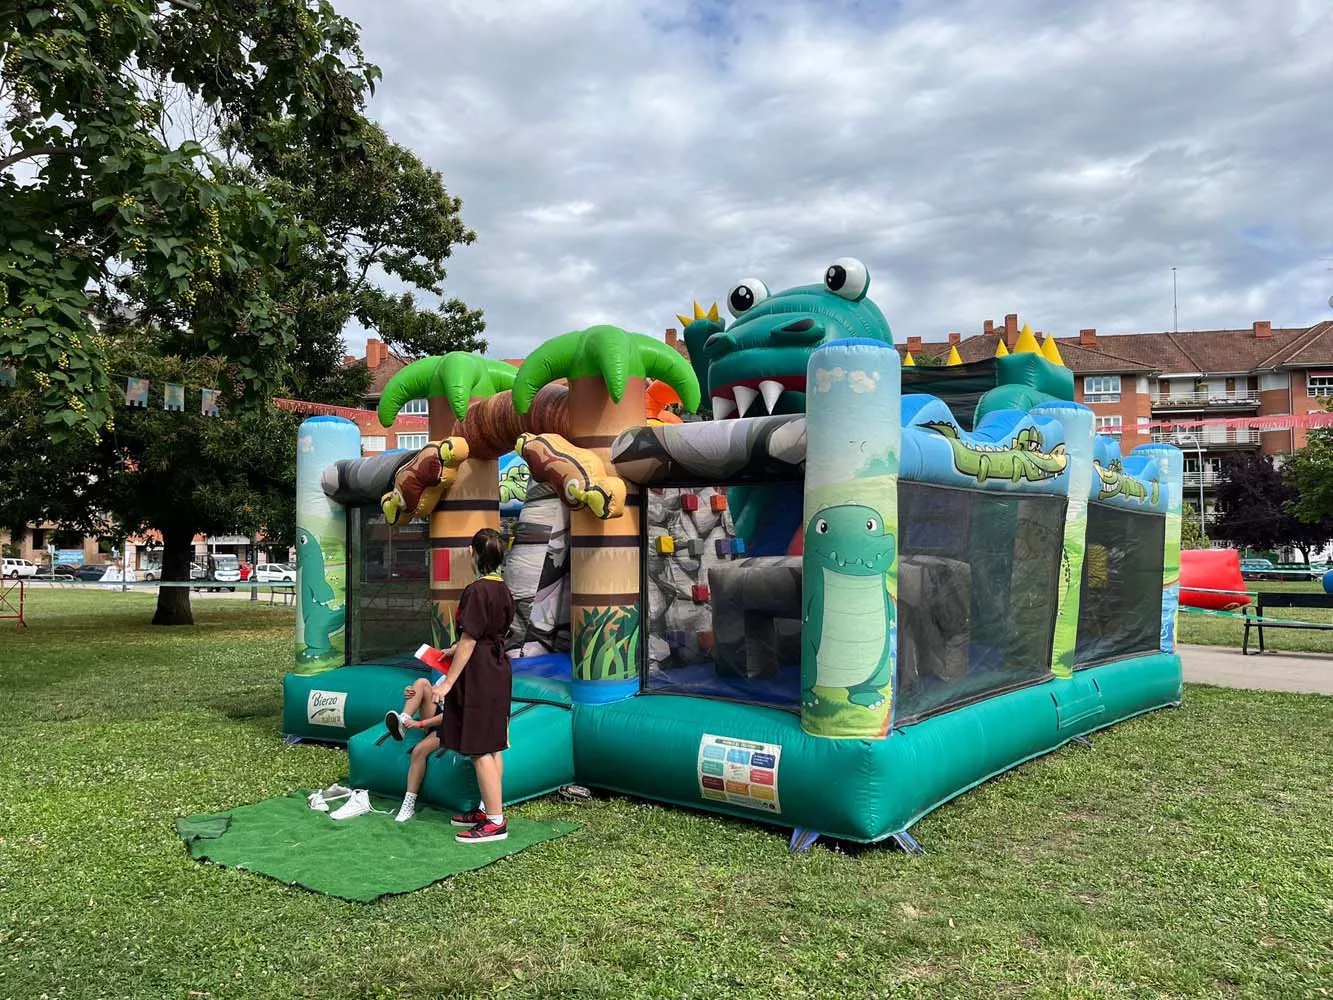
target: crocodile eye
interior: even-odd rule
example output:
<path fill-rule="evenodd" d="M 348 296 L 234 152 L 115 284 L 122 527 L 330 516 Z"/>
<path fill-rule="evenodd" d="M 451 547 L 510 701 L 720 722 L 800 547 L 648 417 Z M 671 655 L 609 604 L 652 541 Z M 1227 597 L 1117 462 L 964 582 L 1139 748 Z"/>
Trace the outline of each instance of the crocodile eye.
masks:
<path fill-rule="evenodd" d="M 300 534 L 299 543 L 302 545 L 306 545 L 309 541 L 309 536 L 304 532 Z"/>
<path fill-rule="evenodd" d="M 819 534 L 825 534 L 829 531 L 829 526 L 826 520 L 820 519 L 815 522 L 815 531 Z"/>
<path fill-rule="evenodd" d="M 769 291 L 766 286 L 761 280 L 754 278 L 747 278 L 732 288 L 727 297 L 728 308 L 733 317 L 738 317 L 769 297 Z"/>
<path fill-rule="evenodd" d="M 843 257 L 833 262 L 826 271 L 824 277 L 824 284 L 829 291 L 849 301 L 858 301 L 866 295 L 870 280 L 869 272 L 865 265 L 855 258 Z"/>
<path fill-rule="evenodd" d="M 868 532 L 873 533 L 879 529 L 879 521 L 873 517 L 869 517 L 866 522 L 865 525 Z"/>

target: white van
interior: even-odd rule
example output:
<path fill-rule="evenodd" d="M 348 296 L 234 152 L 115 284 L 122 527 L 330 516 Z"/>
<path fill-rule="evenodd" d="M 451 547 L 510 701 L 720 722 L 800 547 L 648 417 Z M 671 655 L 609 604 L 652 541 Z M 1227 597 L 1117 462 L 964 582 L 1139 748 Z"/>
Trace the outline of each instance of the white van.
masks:
<path fill-rule="evenodd" d="M 232 554 L 222 553 L 216 553 L 208 557 L 208 565 L 207 580 L 216 582 L 234 584 L 241 581 L 241 572 L 238 557 Z M 234 591 L 235 587 L 225 588 Z"/>
<path fill-rule="evenodd" d="M 37 571 L 37 565 L 25 559 L 5 557 L 0 566 L 0 575 L 8 579 L 29 578 L 35 576 Z"/>

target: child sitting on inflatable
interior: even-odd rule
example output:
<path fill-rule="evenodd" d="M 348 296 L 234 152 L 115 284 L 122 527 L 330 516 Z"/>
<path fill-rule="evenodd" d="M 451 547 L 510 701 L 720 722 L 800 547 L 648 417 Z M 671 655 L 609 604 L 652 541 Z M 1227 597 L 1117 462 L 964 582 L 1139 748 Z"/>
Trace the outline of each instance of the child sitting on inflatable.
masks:
<path fill-rule="evenodd" d="M 455 839 L 465 843 L 482 843 L 507 839 L 507 826 L 503 813 L 501 753 L 508 748 L 508 729 L 512 687 L 511 665 L 503 644 L 514 617 L 514 601 L 499 572 L 507 548 L 499 532 L 488 528 L 474 534 L 470 547 L 476 578 L 461 594 L 457 617 L 460 639 L 442 654 L 453 661 L 434 683 L 422 677 L 405 690 L 404 710 L 387 714 L 385 722 L 391 736 L 401 741 L 403 729 L 428 729 L 427 735 L 412 749 L 406 794 L 396 818 L 399 823 L 412 819 L 429 756 L 442 746 L 472 759 L 481 793 L 481 807 L 452 818 L 453 825 L 466 828 Z M 428 711 L 433 705 L 435 714 L 416 721 L 412 715 Z"/>

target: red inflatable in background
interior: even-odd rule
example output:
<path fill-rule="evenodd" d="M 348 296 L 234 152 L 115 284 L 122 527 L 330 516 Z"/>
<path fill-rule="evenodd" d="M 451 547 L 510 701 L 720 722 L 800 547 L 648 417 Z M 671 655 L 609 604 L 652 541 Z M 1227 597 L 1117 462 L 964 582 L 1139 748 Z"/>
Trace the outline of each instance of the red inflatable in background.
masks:
<path fill-rule="evenodd" d="M 1181 550 L 1180 583 L 1180 605 L 1201 609 L 1220 611 L 1239 609 L 1250 602 L 1244 593 L 1246 586 L 1242 576 L 1238 551 L 1234 549 Z M 1230 591 L 1234 593 L 1206 593 L 1192 587 L 1210 591 Z"/>

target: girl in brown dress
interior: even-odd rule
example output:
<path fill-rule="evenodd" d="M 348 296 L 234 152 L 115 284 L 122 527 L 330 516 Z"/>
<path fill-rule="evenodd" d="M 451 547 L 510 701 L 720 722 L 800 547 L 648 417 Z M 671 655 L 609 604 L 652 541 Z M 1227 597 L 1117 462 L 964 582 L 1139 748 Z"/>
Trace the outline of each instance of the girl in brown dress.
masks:
<path fill-rule="evenodd" d="M 490 528 L 475 533 L 470 550 L 477 578 L 462 592 L 457 614 L 458 642 L 444 653 L 453 658 L 449 672 L 432 686 L 423 679 L 405 693 L 409 701 L 396 719 L 386 719 L 391 733 L 401 740 L 401 729 L 423 728 L 429 732 L 412 750 L 405 797 L 396 819 L 401 823 L 412 817 L 429 756 L 442 746 L 472 758 L 482 799 L 481 807 L 453 817 L 453 825 L 466 828 L 455 837 L 462 843 L 480 843 L 507 839 L 507 825 L 503 812 L 501 753 L 507 749 L 512 685 L 511 665 L 503 644 L 514 617 L 514 601 L 499 572 L 506 546 L 500 533 Z M 420 710 L 423 716 L 433 703 L 434 713 L 429 718 L 412 719 L 413 712 Z"/>

